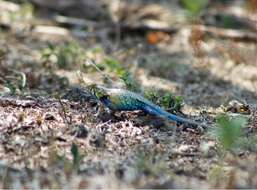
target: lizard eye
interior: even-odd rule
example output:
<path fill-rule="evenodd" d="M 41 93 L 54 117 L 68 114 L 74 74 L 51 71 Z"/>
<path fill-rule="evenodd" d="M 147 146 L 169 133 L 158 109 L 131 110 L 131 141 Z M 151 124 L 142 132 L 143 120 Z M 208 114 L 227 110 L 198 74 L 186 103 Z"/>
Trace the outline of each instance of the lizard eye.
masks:
<path fill-rule="evenodd" d="M 106 95 L 101 97 L 100 96 L 99 100 L 106 105 L 108 105 L 110 103 L 109 96 Z"/>
<path fill-rule="evenodd" d="M 93 85 L 89 85 L 88 87 L 93 95 L 98 99 L 101 100 L 109 99 L 108 94 L 102 89 L 98 87 L 94 84 Z"/>

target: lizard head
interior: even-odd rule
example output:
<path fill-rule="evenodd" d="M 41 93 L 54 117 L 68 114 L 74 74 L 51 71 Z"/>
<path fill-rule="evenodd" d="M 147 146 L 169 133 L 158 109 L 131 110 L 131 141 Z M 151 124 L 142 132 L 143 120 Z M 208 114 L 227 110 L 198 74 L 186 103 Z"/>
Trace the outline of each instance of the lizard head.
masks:
<path fill-rule="evenodd" d="M 95 84 L 93 84 L 86 87 L 90 90 L 90 91 L 97 99 L 101 101 L 108 100 L 109 96 L 107 93 L 105 88 L 97 85 Z"/>

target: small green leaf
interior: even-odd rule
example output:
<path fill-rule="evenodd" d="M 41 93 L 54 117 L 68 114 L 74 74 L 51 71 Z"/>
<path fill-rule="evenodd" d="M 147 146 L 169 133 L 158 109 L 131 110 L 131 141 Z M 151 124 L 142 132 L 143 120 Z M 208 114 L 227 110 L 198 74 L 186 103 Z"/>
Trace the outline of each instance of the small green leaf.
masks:
<path fill-rule="evenodd" d="M 216 122 L 216 128 L 212 131 L 212 135 L 217 138 L 217 139 L 222 146 L 225 150 L 231 150 L 236 144 L 241 135 L 241 129 L 246 123 L 246 119 L 242 117 L 232 118 L 231 118 L 226 115 L 221 115 L 217 117 Z"/>
<path fill-rule="evenodd" d="M 71 151 L 73 158 L 73 167 L 74 169 L 78 169 L 80 161 L 80 156 L 79 151 L 77 145 L 73 143 L 71 147 Z"/>
<path fill-rule="evenodd" d="M 179 1 L 181 5 L 184 9 L 185 9 L 190 13 L 194 15 L 196 15 L 200 13 L 207 5 L 209 1 L 210 0 L 181 0 Z"/>
<path fill-rule="evenodd" d="M 120 77 L 120 79 L 122 79 L 125 84 L 127 89 L 132 91 L 135 92 L 139 92 L 141 91 L 140 86 L 131 76 L 131 74 L 127 71 L 123 73 Z"/>

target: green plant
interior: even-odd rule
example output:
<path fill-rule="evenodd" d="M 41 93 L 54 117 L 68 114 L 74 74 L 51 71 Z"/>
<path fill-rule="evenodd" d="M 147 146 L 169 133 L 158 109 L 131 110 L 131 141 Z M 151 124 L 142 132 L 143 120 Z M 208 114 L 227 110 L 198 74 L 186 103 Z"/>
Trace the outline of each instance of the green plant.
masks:
<path fill-rule="evenodd" d="M 128 72 L 123 73 L 120 77 L 120 78 L 124 83 L 125 84 L 127 89 L 132 91 L 135 92 L 141 92 L 141 89 L 139 84 L 132 78 L 131 73 L 127 71 Z"/>
<path fill-rule="evenodd" d="M 216 122 L 216 127 L 210 131 L 210 134 L 217 139 L 220 145 L 226 150 L 232 150 L 238 144 L 239 140 L 241 137 L 241 131 L 242 127 L 244 127 L 246 123 L 246 119 L 242 117 L 232 118 L 226 115 L 221 115 L 217 117 Z"/>
<path fill-rule="evenodd" d="M 123 66 L 119 63 L 116 59 L 108 57 L 109 58 L 104 59 L 101 65 L 106 69 L 110 71 L 110 72 L 114 72 L 115 75 L 121 79 L 124 83 L 127 89 L 136 92 L 140 92 L 140 85 L 132 78 L 132 74 Z"/>
<path fill-rule="evenodd" d="M 202 10 L 208 5 L 209 1 L 210 0 L 180 0 L 179 2 L 182 7 L 188 11 L 190 15 L 199 15 Z"/>
<path fill-rule="evenodd" d="M 77 65 L 81 63 L 84 59 L 84 52 L 83 48 L 76 43 L 72 42 L 66 44 L 58 46 L 55 46 L 51 44 L 49 44 L 47 48 L 43 49 L 41 52 L 41 56 L 42 60 L 46 63 L 50 63 L 52 65 L 56 64 L 58 68 L 65 69 L 69 69 L 74 68 L 74 65 Z"/>
<path fill-rule="evenodd" d="M 183 98 L 180 96 L 176 96 L 169 92 L 167 92 L 164 94 L 165 95 L 161 97 L 159 101 L 160 102 L 159 104 L 166 109 L 169 110 L 179 111 L 181 109 L 183 101 Z"/>
<path fill-rule="evenodd" d="M 126 70 L 116 59 L 108 57 L 109 58 L 104 59 L 102 63 L 102 65 L 109 69 L 112 73 L 113 72 L 119 77 L 123 76 L 127 71 Z"/>
<path fill-rule="evenodd" d="M 183 102 L 183 98 L 180 96 L 176 96 L 169 92 L 167 92 L 163 95 L 159 92 L 156 90 L 148 89 L 144 91 L 144 97 L 153 102 L 159 105 L 167 110 L 171 110 L 177 112 L 182 108 Z"/>
<path fill-rule="evenodd" d="M 79 152 L 78 146 L 77 145 L 73 143 L 71 147 L 71 151 L 73 158 L 73 163 L 72 161 L 73 165 L 73 167 L 76 171 L 79 167 L 79 165 L 81 161 L 82 157 Z"/>
<path fill-rule="evenodd" d="M 144 94 L 143 94 L 145 98 L 155 103 L 157 103 L 159 99 L 160 96 L 159 95 L 158 91 L 155 89 L 145 89 L 144 92 Z"/>

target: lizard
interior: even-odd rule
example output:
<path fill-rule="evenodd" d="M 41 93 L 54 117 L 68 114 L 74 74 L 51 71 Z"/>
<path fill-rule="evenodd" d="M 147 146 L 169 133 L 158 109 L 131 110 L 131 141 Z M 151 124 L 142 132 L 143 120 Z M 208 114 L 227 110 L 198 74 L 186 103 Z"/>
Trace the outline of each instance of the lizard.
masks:
<path fill-rule="evenodd" d="M 192 120 L 185 118 L 179 116 L 168 112 L 163 109 L 159 106 L 153 103 L 145 98 L 139 94 L 132 92 L 128 90 L 116 88 L 107 88 L 102 86 L 94 85 L 96 84 L 92 85 L 89 85 L 88 88 L 91 92 L 104 106 L 108 108 L 112 111 L 131 111 L 140 110 L 148 114 L 149 114 L 164 118 L 171 121 L 183 124 L 194 126 L 199 126 L 199 123 L 196 122 Z"/>

